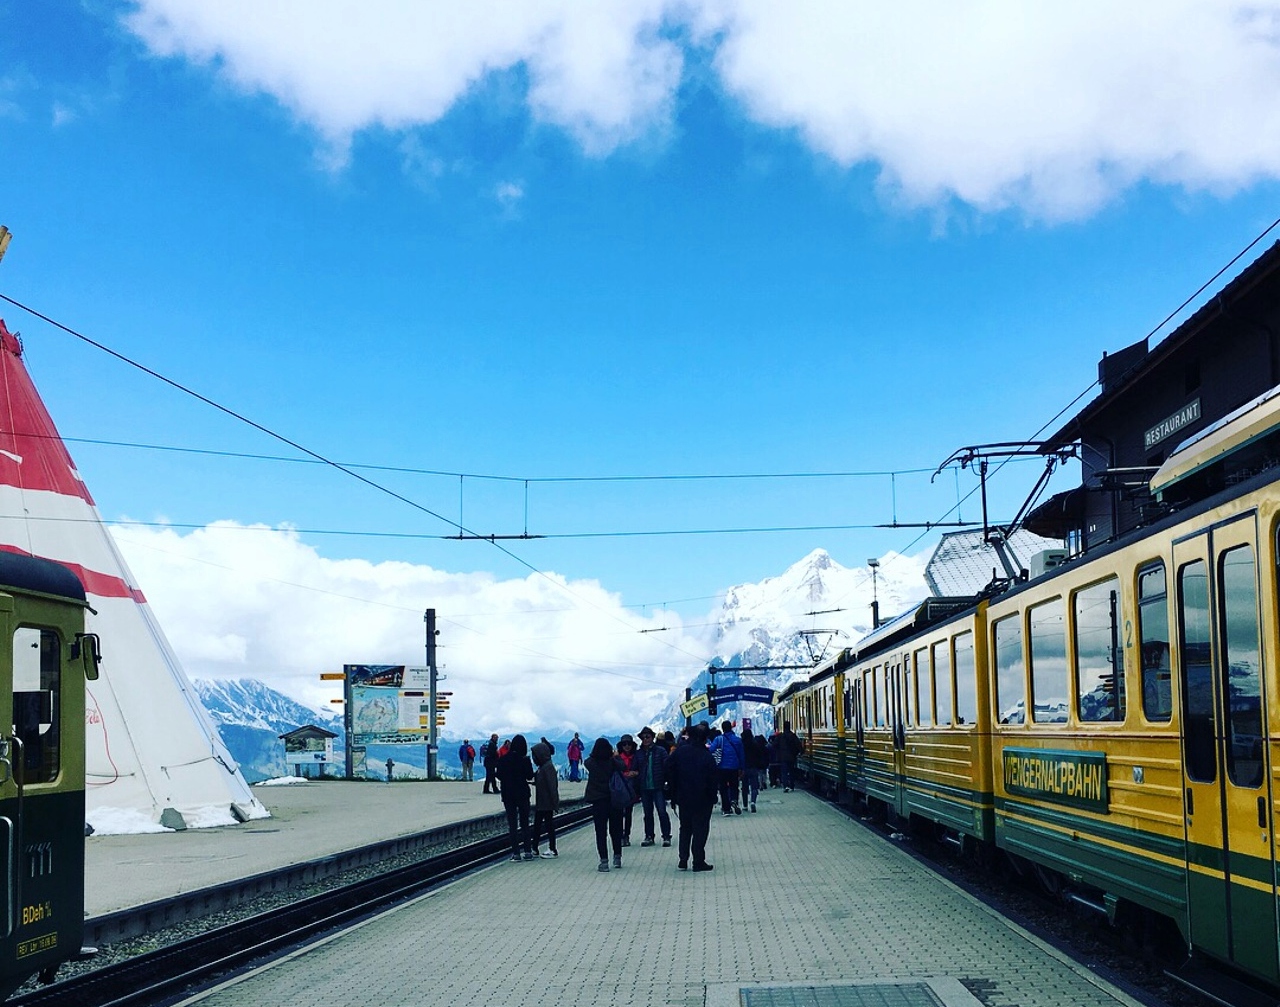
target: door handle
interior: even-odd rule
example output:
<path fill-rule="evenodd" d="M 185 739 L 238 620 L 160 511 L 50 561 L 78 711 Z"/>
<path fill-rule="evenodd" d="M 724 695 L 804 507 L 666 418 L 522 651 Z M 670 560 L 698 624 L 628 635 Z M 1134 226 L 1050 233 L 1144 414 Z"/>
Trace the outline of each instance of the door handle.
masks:
<path fill-rule="evenodd" d="M 1189 817 L 1194 815 L 1194 802 L 1192 789 L 1188 787 L 1185 792 L 1186 804 L 1186 814 Z"/>
<path fill-rule="evenodd" d="M 1264 830 L 1268 828 L 1267 816 L 1266 795 L 1257 797 L 1258 827 Z"/>

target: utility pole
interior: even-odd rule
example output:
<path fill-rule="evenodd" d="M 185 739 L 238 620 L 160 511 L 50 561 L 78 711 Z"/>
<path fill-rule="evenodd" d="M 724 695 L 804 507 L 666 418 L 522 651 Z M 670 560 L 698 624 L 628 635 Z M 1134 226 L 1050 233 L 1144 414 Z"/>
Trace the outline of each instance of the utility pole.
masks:
<path fill-rule="evenodd" d="M 437 684 L 436 637 L 438 633 L 436 626 L 436 612 L 434 608 L 426 609 L 424 617 L 426 661 L 429 674 L 429 717 L 430 723 L 428 741 L 427 764 L 428 780 L 438 779 L 437 770 L 438 729 L 437 720 Z"/>

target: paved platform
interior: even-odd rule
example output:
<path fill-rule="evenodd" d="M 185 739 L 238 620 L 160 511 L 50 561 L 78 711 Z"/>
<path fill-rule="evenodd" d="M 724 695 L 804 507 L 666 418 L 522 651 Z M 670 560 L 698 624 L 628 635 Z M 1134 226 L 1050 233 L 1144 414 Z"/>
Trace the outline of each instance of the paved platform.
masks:
<path fill-rule="evenodd" d="M 86 841 L 85 909 L 90 918 L 343 851 L 502 811 L 501 797 L 482 794 L 482 782 L 464 783 L 455 781 L 391 783 L 326 781 L 287 786 L 255 787 L 254 792 L 273 817 L 221 828 L 122 836 L 90 836 Z M 560 781 L 561 800 L 579 799 L 585 784 Z"/>
<path fill-rule="evenodd" d="M 592 829 L 581 829 L 561 839 L 559 859 L 494 865 L 183 1003 L 215 1007 L 247 1004 L 406 1007 L 475 1004 L 571 1007 L 724 1007 L 746 1005 L 805 1007 L 940 1007 L 1066 1007 L 1136 1005 L 1134 1000 L 922 867 L 899 849 L 808 794 L 766 791 L 755 814 L 713 819 L 708 856 L 716 869 L 700 874 L 677 871 L 675 848 L 639 848 L 639 822 L 621 869 L 598 874 Z"/>

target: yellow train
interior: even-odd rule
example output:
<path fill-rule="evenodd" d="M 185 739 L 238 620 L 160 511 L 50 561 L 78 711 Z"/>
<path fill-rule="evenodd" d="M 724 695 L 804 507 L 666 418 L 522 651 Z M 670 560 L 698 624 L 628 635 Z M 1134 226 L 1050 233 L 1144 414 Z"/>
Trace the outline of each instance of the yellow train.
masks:
<path fill-rule="evenodd" d="M 807 747 L 801 765 L 816 785 L 833 793 L 859 795 L 870 804 L 982 850 L 1003 849 L 1052 886 L 1063 885 L 1117 917 L 1171 919 L 1189 948 L 1280 988 L 1276 829 L 1280 765 L 1280 597 L 1280 468 L 1270 467 L 1225 487 L 1222 460 L 1239 448 L 1279 457 L 1280 404 L 1270 400 L 1171 456 L 1151 484 L 1165 502 L 1183 496 L 1181 507 L 1120 540 L 990 597 L 934 598 L 877 630 L 778 696 L 774 722 L 791 721 Z"/>

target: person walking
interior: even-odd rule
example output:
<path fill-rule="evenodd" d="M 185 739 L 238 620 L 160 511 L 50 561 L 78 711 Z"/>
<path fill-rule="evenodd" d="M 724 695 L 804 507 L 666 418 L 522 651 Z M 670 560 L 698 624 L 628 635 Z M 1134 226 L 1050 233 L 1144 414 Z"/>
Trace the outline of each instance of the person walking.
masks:
<path fill-rule="evenodd" d="M 637 773 L 634 764 L 637 750 L 635 741 L 630 734 L 624 734 L 618 742 L 617 756 L 624 764 L 624 776 L 631 785 L 634 792 Z M 622 842 L 624 847 L 631 845 L 630 836 L 632 827 L 633 803 L 627 805 L 623 813 Z"/>
<path fill-rule="evenodd" d="M 591 753 L 583 763 L 587 776 L 584 797 L 591 806 L 599 861 L 598 872 L 609 872 L 607 839 L 612 845 L 614 869 L 622 867 L 622 832 L 623 810 L 613 799 L 615 774 L 625 782 L 625 766 L 615 755 L 611 744 L 606 738 L 598 738 L 593 745 Z"/>
<path fill-rule="evenodd" d="M 668 757 L 666 749 L 655 742 L 656 735 L 652 728 L 646 726 L 639 733 L 641 743 L 634 762 L 637 775 L 636 780 L 643 808 L 644 824 L 644 838 L 640 846 L 646 847 L 655 845 L 655 809 L 661 829 L 663 847 L 671 847 L 671 825 L 664 792 L 666 762 Z"/>
<path fill-rule="evenodd" d="M 798 759 L 804 749 L 803 742 L 794 732 L 790 721 L 784 721 L 782 734 L 778 737 L 776 745 L 781 766 L 781 783 L 784 792 L 792 792 L 794 788 L 794 776 Z"/>
<path fill-rule="evenodd" d="M 580 772 L 584 749 L 584 745 L 579 736 L 578 732 L 575 732 L 567 747 L 567 754 L 569 761 L 569 782 L 579 782 L 581 778 Z"/>
<path fill-rule="evenodd" d="M 462 775 L 461 779 L 465 782 L 473 781 L 473 766 L 476 756 L 475 750 L 467 738 L 459 748 L 458 753 L 459 761 L 461 765 Z"/>
<path fill-rule="evenodd" d="M 738 790 L 745 771 L 745 754 L 742 741 L 734 732 L 733 721 L 725 720 L 721 726 L 721 734 L 713 740 L 710 749 L 713 758 L 719 765 L 722 814 L 726 816 L 742 813 L 738 800 Z M 715 759 L 718 751 L 719 758 Z"/>
<path fill-rule="evenodd" d="M 707 726 L 700 723 L 690 728 L 688 741 L 679 745 L 666 764 L 666 782 L 679 815 L 678 870 L 688 870 L 691 854 L 693 859 L 693 872 L 710 871 L 714 866 L 706 861 L 706 846 L 718 788 L 718 771 L 713 757 L 706 746 Z"/>
<path fill-rule="evenodd" d="M 534 802 L 533 852 L 544 859 L 558 858 L 553 814 L 559 809 L 559 798 L 557 772 L 552 759 L 553 750 L 549 744 L 540 742 L 532 747 L 532 757 L 535 765 L 534 780 L 535 797 Z M 547 836 L 548 849 L 544 852 L 539 849 L 540 841 L 544 828 Z"/>
<path fill-rule="evenodd" d="M 500 794 L 500 789 L 495 771 L 499 757 L 499 748 L 498 735 L 495 733 L 490 736 L 489 741 L 482 746 L 482 760 L 485 771 L 485 779 L 482 793 L 487 793 Z"/>
<path fill-rule="evenodd" d="M 529 784 L 534 778 L 533 767 L 529 759 L 527 743 L 523 735 L 517 734 L 510 741 L 508 751 L 498 759 L 495 769 L 496 776 L 501 786 L 501 797 L 506 812 L 512 849 L 511 861 L 534 860 L 530 816 L 530 797 Z"/>

